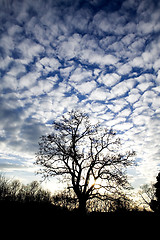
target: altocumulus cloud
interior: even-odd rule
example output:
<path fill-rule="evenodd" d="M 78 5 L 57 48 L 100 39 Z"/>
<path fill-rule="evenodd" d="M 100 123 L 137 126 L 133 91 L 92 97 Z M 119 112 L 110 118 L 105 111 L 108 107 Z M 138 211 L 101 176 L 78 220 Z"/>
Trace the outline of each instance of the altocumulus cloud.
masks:
<path fill-rule="evenodd" d="M 160 152 L 159 148 L 160 136 L 159 120 L 160 116 L 160 35 L 160 6 L 159 1 L 153 0 L 110 0 L 106 1 L 92 0 L 85 1 L 81 0 L 60 0 L 54 1 L 32 0 L 10 0 L 6 1 L 0 0 L 0 70 L 1 80 L 0 89 L 1 93 L 0 100 L 0 127 L 1 161 L 0 165 L 1 169 L 13 175 L 17 175 L 26 178 L 33 171 L 32 164 L 37 147 L 38 140 L 41 135 L 49 132 L 52 120 L 59 117 L 65 112 L 73 108 L 84 109 L 89 113 L 93 121 L 98 120 L 109 127 L 113 127 L 122 138 L 123 149 L 136 149 L 138 168 L 129 170 L 130 179 L 134 186 L 153 180 L 157 173 L 160 163 Z"/>

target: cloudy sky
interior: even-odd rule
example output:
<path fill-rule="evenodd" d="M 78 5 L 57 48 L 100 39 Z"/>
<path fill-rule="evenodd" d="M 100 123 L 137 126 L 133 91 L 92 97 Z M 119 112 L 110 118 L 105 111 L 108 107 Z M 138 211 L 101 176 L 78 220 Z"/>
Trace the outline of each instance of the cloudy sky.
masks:
<path fill-rule="evenodd" d="M 0 0 L 0 75 L 1 79 L 0 88 L 0 169 L 8 175 L 28 181 L 34 178 L 34 170 L 33 163 L 38 147 L 37 143 L 40 136 L 50 131 L 50 125 L 53 120 L 60 117 L 66 111 L 77 108 L 82 109 L 89 113 L 92 119 L 98 120 L 109 127 L 113 127 L 121 137 L 123 149 L 134 149 L 137 154 L 136 158 L 138 166 L 128 171 L 129 177 L 134 187 L 151 181 L 155 181 L 155 177 L 160 169 L 160 66 L 160 1 L 154 0 L 85 0 Z"/>

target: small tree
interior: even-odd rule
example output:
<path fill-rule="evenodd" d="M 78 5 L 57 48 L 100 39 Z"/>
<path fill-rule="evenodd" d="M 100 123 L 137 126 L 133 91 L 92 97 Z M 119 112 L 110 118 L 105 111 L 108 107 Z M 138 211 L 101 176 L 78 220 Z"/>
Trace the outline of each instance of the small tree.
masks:
<path fill-rule="evenodd" d="M 155 190 L 155 194 L 150 203 L 150 205 L 151 209 L 155 212 L 160 213 L 160 172 L 157 177 L 156 176 L 157 181 L 154 185 Z"/>
<path fill-rule="evenodd" d="M 129 187 L 125 170 L 126 167 L 132 165 L 134 152 L 127 152 L 123 154 L 119 152 L 120 140 L 116 136 L 114 131 L 103 128 L 98 124 L 92 125 L 87 114 L 76 111 L 72 111 L 62 118 L 62 120 L 53 122 L 53 131 L 51 134 L 41 137 L 39 144 L 39 151 L 36 157 L 36 164 L 41 165 L 43 168 L 39 171 L 43 176 L 44 178 L 53 177 L 59 177 L 68 182 L 73 189 L 79 201 L 79 210 L 85 213 L 87 200 L 97 198 L 105 200 L 108 199 L 112 199 L 114 193 L 114 198 L 119 197 L 122 190 Z"/>
<path fill-rule="evenodd" d="M 154 184 L 145 184 L 141 186 L 141 191 L 140 189 L 139 194 L 141 201 L 141 203 L 144 208 L 148 208 L 150 207 L 151 209 L 151 201 L 154 200 L 155 200 L 155 189 Z"/>

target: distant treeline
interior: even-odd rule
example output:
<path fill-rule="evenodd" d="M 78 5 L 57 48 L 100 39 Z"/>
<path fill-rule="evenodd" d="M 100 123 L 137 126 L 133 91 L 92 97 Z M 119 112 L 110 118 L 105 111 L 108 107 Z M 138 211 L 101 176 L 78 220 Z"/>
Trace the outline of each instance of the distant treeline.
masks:
<path fill-rule="evenodd" d="M 41 186 L 39 182 L 35 181 L 31 182 L 31 183 L 26 185 L 22 184 L 19 180 L 11 180 L 6 178 L 2 175 L 0 175 L 0 201 L 11 202 L 16 202 L 27 203 L 32 202 L 51 203 L 51 194 L 48 190 L 44 190 Z"/>
<path fill-rule="evenodd" d="M 12 205 L 33 206 L 43 205 L 44 206 L 54 206 L 58 207 L 62 209 L 68 209 L 69 211 L 73 211 L 78 208 L 78 202 L 76 197 L 74 193 L 69 189 L 67 189 L 62 192 L 52 195 L 50 191 L 43 189 L 39 182 L 35 181 L 31 182 L 31 183 L 26 185 L 22 184 L 19 180 L 11 180 L 6 178 L 2 175 L 0 175 L 0 203 L 4 205 Z M 106 201 L 90 200 L 87 205 L 88 211 L 100 212 L 104 212 L 127 211 L 136 210 L 136 207 L 131 200 L 126 198 L 127 199 L 116 201 Z"/>
<path fill-rule="evenodd" d="M 4 176 L 0 174 L 0 212 L 5 214 L 5 215 L 9 214 L 10 215 L 15 216 L 20 214 L 21 218 L 23 216 L 36 216 L 36 218 L 48 213 L 52 215 L 59 215 L 70 214 L 70 211 L 66 208 L 54 203 L 54 196 L 52 196 L 51 192 L 47 190 L 43 189 L 40 183 L 36 181 L 31 182 L 31 183 L 26 185 L 22 184 L 19 180 L 14 180 L 8 179 Z"/>

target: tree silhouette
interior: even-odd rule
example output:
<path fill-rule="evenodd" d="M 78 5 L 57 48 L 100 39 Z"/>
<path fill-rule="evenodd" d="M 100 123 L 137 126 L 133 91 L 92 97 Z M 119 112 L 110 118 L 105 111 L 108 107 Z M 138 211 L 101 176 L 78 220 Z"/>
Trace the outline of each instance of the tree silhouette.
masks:
<path fill-rule="evenodd" d="M 41 165 L 42 167 L 39 172 L 43 175 L 44 178 L 53 177 L 59 177 L 68 182 L 69 186 L 74 190 L 79 202 L 79 209 L 81 213 L 84 213 L 86 209 L 86 202 L 90 199 L 97 198 L 105 200 L 113 198 L 122 196 L 122 190 L 129 187 L 125 170 L 126 167 L 131 165 L 134 163 L 133 158 L 134 152 L 119 153 L 120 141 L 113 130 L 109 130 L 100 126 L 100 124 L 96 124 L 92 125 L 87 114 L 77 111 L 72 111 L 62 117 L 61 121 L 53 121 L 53 131 L 51 134 L 41 137 L 39 144 L 39 151 L 36 156 L 36 160 L 35 164 Z"/>
<path fill-rule="evenodd" d="M 145 184 L 140 187 L 142 189 L 139 192 L 139 197 L 140 195 L 141 202 L 140 204 L 145 208 L 146 208 L 150 207 L 151 209 L 151 201 L 152 201 L 156 199 L 155 194 L 155 188 L 154 184 Z"/>
<path fill-rule="evenodd" d="M 154 199 L 151 200 L 150 205 L 151 208 L 154 212 L 159 213 L 160 213 L 160 172 L 157 177 L 156 176 L 157 181 L 154 185 L 155 189 L 155 196 L 156 200 Z"/>

